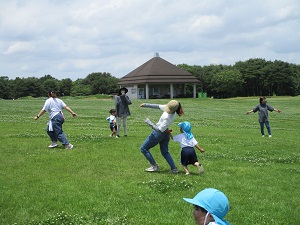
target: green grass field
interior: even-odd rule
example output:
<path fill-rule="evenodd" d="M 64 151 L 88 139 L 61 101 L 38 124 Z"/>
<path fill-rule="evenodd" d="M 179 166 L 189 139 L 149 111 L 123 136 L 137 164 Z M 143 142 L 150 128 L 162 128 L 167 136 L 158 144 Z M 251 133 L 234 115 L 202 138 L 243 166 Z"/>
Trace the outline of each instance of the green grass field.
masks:
<path fill-rule="evenodd" d="M 222 190 L 227 196 L 230 202 L 230 210 L 226 218 L 232 224 L 300 224 L 300 153 L 299 149 L 300 97 L 278 97 L 268 98 L 269 105 L 282 110 L 280 114 L 275 112 L 269 113 L 273 138 L 261 137 L 256 114 L 245 115 L 246 111 L 251 109 L 259 102 L 257 98 L 215 99 L 179 99 L 186 114 L 181 117 L 176 117 L 175 122 L 170 128 L 175 135 L 179 133 L 177 123 L 187 120 L 193 124 L 192 133 L 206 151 L 204 155 L 198 152 L 199 161 L 203 164 L 205 171 L 204 176 L 198 176 L 196 168 L 189 166 L 191 176 L 185 175 L 179 163 L 180 155 L 180 144 L 170 141 L 169 149 L 181 173 L 177 175 L 170 174 L 168 165 L 161 155 L 158 146 L 151 150 L 161 170 L 154 173 L 144 172 L 149 165 L 139 149 L 151 130 L 143 121 L 147 117 L 156 122 L 161 114 L 160 110 L 140 108 L 141 100 L 134 100 L 130 108 L 132 115 L 128 120 L 128 138 L 123 137 L 123 131 L 119 139 L 109 138 L 110 130 L 106 119 L 109 109 L 114 107 L 114 100 L 64 98 L 64 101 L 79 115 L 75 119 L 65 110 L 66 120 L 64 130 L 69 140 L 75 147 L 69 151 L 61 147 L 54 149 L 47 149 L 50 141 L 45 131 L 48 115 L 46 114 L 34 122 L 34 117 L 44 105 L 44 99 L 6 101 L 0 100 L 0 184 L 0 224 L 158 224 L 194 224 L 191 205 L 182 200 L 183 197 L 192 197 L 204 188 L 213 187 Z M 148 100 L 147 102 L 163 104 L 169 100 Z"/>

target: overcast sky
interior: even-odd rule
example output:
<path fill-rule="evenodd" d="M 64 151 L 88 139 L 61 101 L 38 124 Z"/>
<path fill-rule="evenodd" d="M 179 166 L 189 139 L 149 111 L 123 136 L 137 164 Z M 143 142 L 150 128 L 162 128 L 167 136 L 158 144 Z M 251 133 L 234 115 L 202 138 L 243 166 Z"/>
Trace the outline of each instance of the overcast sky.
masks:
<path fill-rule="evenodd" d="M 84 78 L 89 74 L 95 72 L 107 72 L 116 77 L 122 77 L 153 57 L 155 52 L 159 53 L 160 57 L 174 64 L 201 65 L 219 64 L 232 65 L 238 61 L 245 61 L 251 58 L 262 58 L 266 60 L 280 60 L 291 63 L 300 64 L 300 0 L 253 0 L 249 1 L 239 0 L 70 0 L 0 0 L 0 76 L 7 76 L 11 79 L 18 77 L 42 77 L 49 74 L 58 79 L 69 78 L 73 80 Z"/>

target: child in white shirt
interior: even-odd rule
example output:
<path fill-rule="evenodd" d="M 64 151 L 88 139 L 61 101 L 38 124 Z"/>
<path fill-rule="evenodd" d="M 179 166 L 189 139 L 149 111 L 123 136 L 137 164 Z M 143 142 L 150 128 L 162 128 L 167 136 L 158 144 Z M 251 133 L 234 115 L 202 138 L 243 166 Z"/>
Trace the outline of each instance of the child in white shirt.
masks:
<path fill-rule="evenodd" d="M 188 175 L 190 174 L 187 165 L 191 164 L 197 167 L 201 176 L 204 172 L 203 165 L 198 162 L 198 158 L 194 149 L 195 146 L 202 154 L 206 151 L 198 145 L 198 143 L 191 132 L 191 128 L 192 128 L 191 124 L 186 121 L 184 122 L 177 124 L 179 125 L 181 134 L 174 136 L 170 133 L 171 137 L 175 142 L 179 142 L 182 149 L 181 152 L 181 163 L 187 176 Z"/>
<path fill-rule="evenodd" d="M 112 132 L 110 135 L 110 137 L 116 136 L 117 139 L 117 131 L 116 116 L 116 110 L 114 109 L 112 109 L 109 111 L 110 115 L 106 120 L 108 121 L 110 125 L 110 129 Z"/>

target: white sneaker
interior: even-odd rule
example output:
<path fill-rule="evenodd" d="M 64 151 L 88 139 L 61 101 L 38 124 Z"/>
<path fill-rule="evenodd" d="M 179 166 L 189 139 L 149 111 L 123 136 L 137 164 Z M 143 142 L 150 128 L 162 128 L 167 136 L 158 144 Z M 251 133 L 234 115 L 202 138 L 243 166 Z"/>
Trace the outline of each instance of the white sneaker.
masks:
<path fill-rule="evenodd" d="M 271 136 L 273 135 L 269 135 L 269 138 L 273 137 Z"/>
<path fill-rule="evenodd" d="M 48 146 L 50 148 L 54 148 L 58 146 L 57 142 L 51 142 L 53 143 Z"/>
<path fill-rule="evenodd" d="M 159 169 L 158 165 L 153 165 L 149 167 L 150 168 L 144 169 L 148 172 L 152 172 L 160 170 Z"/>
<path fill-rule="evenodd" d="M 263 134 L 262 137 L 265 137 Z"/>
<path fill-rule="evenodd" d="M 72 149 L 73 147 L 73 145 L 69 143 L 69 144 L 65 146 L 65 149 Z"/>
<path fill-rule="evenodd" d="M 171 171 L 170 172 L 174 174 L 178 174 L 179 172 L 179 171 L 176 167 L 175 169 L 171 169 Z"/>
<path fill-rule="evenodd" d="M 202 165 L 203 164 L 199 164 L 199 166 L 197 166 L 199 171 L 199 174 L 202 175 L 204 173 L 204 169 Z"/>

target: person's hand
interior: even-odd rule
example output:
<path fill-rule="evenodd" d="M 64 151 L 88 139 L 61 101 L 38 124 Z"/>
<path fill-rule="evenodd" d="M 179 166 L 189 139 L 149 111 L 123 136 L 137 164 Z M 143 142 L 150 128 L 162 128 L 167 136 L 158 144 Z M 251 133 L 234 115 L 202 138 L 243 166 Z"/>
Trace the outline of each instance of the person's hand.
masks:
<path fill-rule="evenodd" d="M 202 148 L 199 149 L 201 153 L 204 153 L 206 151 Z"/>
<path fill-rule="evenodd" d="M 143 103 L 139 105 L 141 106 L 139 107 L 144 107 L 144 103 Z"/>
<path fill-rule="evenodd" d="M 71 113 L 74 118 L 78 116 L 77 115 L 75 112 L 73 112 Z"/>
<path fill-rule="evenodd" d="M 147 117 L 145 120 L 146 123 L 149 123 L 150 121 L 149 117 L 148 119 Z"/>
<path fill-rule="evenodd" d="M 171 132 L 173 131 L 167 128 L 164 132 L 170 135 L 170 138 L 173 139 L 173 136 Z"/>
<path fill-rule="evenodd" d="M 251 113 L 251 111 L 247 111 L 246 114 L 247 115 Z"/>
<path fill-rule="evenodd" d="M 278 109 L 277 112 L 280 113 L 282 111 Z"/>

